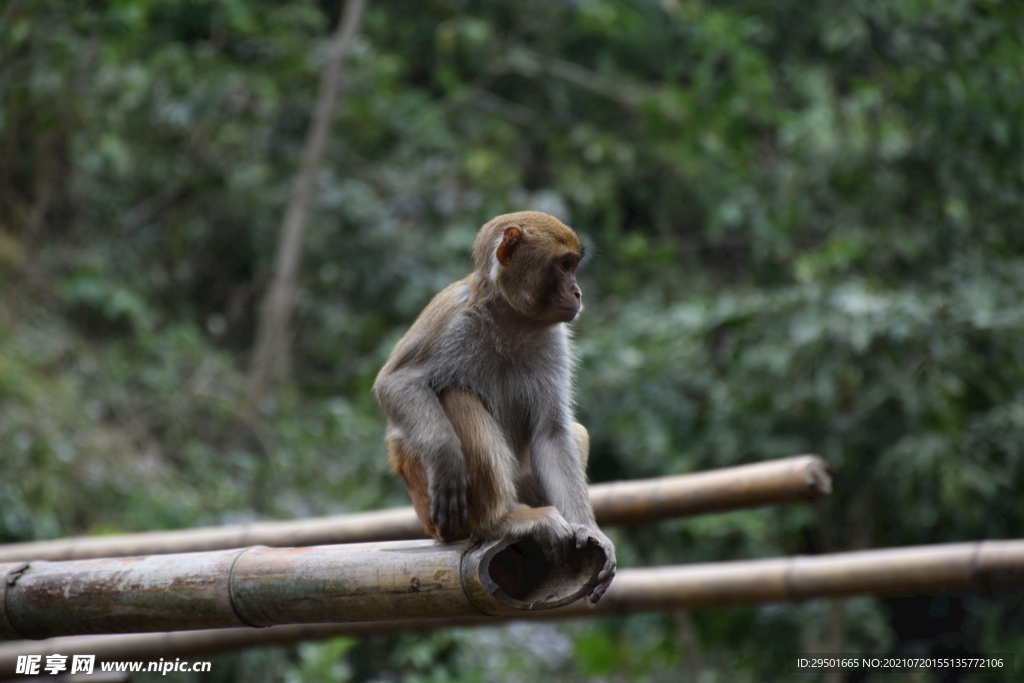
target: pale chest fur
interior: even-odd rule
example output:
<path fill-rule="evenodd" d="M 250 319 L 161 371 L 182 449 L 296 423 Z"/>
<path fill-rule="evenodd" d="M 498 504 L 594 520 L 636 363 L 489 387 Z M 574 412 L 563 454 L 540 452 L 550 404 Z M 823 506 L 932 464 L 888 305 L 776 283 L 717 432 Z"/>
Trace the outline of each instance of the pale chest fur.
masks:
<path fill-rule="evenodd" d="M 467 333 L 476 342 L 470 345 L 446 345 L 441 354 L 443 359 L 434 378 L 434 389 L 439 393 L 448 388 L 456 387 L 469 389 L 478 395 L 499 424 L 516 451 L 528 445 L 532 430 L 545 423 L 547 419 L 566 416 L 554 415 L 571 401 L 572 365 L 569 334 L 566 325 L 558 325 L 513 339 L 490 327 L 486 318 L 466 314 L 458 321 L 457 332 L 451 338 L 466 338 Z"/>

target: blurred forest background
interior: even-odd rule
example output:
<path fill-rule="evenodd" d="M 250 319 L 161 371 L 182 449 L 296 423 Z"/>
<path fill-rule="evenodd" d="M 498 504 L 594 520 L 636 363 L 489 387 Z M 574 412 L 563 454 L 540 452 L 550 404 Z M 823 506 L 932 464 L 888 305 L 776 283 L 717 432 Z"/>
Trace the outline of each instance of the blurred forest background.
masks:
<path fill-rule="evenodd" d="M 288 377 L 247 412 L 246 379 L 260 300 L 269 280 L 279 226 L 297 174 L 327 43 L 342 11 L 338 0 L 5 0 L 0 15 L 0 542 L 310 516 L 408 504 L 405 490 L 387 470 L 380 413 L 368 388 L 389 350 L 434 292 L 470 270 L 470 244 L 478 227 L 495 214 L 534 207 L 562 217 L 596 247 L 581 281 L 588 307 L 577 323 L 579 414 L 592 436 L 592 481 L 689 472 L 812 451 L 834 467 L 836 493 L 818 506 L 785 506 L 610 530 L 623 567 L 1024 536 L 1024 3 L 998 0 L 566 0 L 401 0 L 371 4 L 349 56 L 303 253 Z M 1024 595 L 869 598 L 335 641 L 217 657 L 210 681 L 810 681 L 784 671 L 783 653 L 808 652 L 959 654 L 1024 652 Z M 945 681 L 1008 680 L 1007 676 L 953 675 Z"/>

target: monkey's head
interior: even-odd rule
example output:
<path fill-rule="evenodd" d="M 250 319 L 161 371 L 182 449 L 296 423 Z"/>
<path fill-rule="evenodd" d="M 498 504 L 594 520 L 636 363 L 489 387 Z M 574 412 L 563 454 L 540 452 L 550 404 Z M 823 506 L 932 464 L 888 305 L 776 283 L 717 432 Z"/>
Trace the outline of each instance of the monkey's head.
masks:
<path fill-rule="evenodd" d="M 582 294 L 574 275 L 584 252 L 583 245 L 575 233 L 556 218 L 542 212 L 527 211 L 498 216 L 482 227 L 474 243 L 475 270 L 494 285 L 502 298 L 518 313 L 535 322 L 550 324 L 572 321 L 582 308 Z"/>

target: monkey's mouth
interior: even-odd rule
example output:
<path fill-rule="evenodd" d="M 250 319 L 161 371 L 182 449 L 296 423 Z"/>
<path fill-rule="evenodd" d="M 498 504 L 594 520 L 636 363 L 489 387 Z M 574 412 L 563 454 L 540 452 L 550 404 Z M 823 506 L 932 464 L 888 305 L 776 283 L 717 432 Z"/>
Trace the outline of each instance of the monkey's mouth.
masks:
<path fill-rule="evenodd" d="M 570 306 L 560 307 L 556 309 L 554 318 L 560 322 L 570 322 L 574 320 L 582 309 L 582 305 L 577 306 Z"/>

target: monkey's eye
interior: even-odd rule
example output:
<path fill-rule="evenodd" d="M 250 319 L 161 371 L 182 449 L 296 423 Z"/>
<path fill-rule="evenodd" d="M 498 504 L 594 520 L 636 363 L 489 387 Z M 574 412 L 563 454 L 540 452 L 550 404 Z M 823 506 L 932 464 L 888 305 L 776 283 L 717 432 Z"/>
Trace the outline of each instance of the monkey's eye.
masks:
<path fill-rule="evenodd" d="M 560 258 L 558 264 L 560 268 L 563 272 L 569 272 L 575 267 L 576 263 L 576 259 L 571 255 L 567 255 Z"/>

